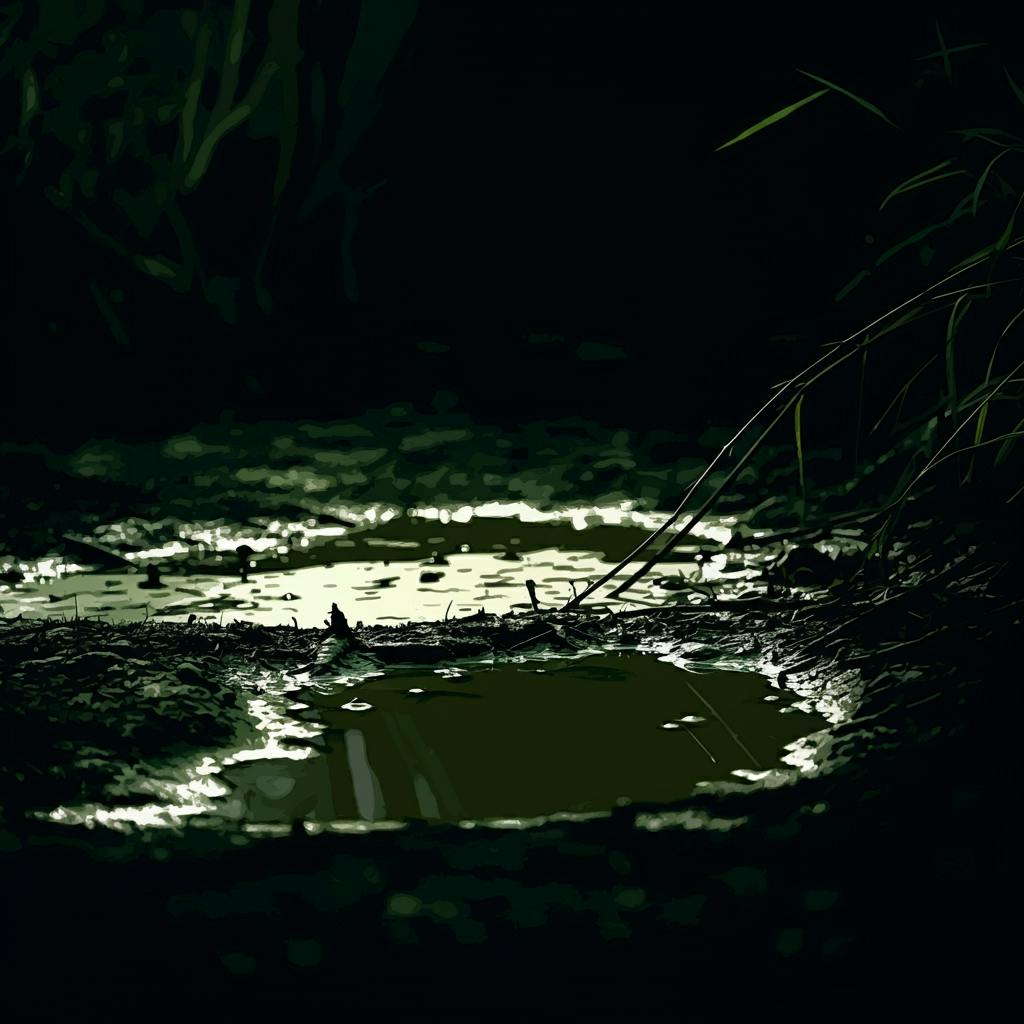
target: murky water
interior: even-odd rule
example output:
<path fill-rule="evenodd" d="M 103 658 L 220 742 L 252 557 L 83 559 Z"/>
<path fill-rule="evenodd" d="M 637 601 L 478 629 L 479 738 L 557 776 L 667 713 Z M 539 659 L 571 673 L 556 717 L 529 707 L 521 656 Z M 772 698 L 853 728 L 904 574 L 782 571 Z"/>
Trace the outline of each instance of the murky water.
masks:
<path fill-rule="evenodd" d="M 427 621 L 484 610 L 495 613 L 530 607 L 525 581 L 534 580 L 542 607 L 559 607 L 637 546 L 665 517 L 637 511 L 628 505 L 540 511 L 526 504 L 491 504 L 450 509 L 345 509 L 347 526 L 313 521 L 268 520 L 255 529 L 251 524 L 180 524 L 160 546 L 140 547 L 137 526 L 113 523 L 94 538 L 98 548 L 80 545 L 80 561 L 54 559 L 16 567 L 25 579 L 0 582 L 0 611 L 7 616 L 101 617 L 108 621 L 132 621 L 156 616 L 181 621 L 189 616 L 228 623 L 239 620 L 267 625 L 320 626 L 332 602 L 340 604 L 353 622 Z M 664 567 L 634 588 L 620 604 L 637 605 L 704 599 L 712 585 L 719 597 L 743 597 L 762 588 L 761 567 L 739 552 L 720 548 L 731 535 L 728 518 L 711 518 L 696 530 L 691 543 L 681 544 Z M 99 567 L 88 559 L 118 563 L 116 568 Z"/>
<path fill-rule="evenodd" d="M 553 816 L 598 815 L 626 802 L 665 804 L 686 798 L 701 781 L 747 776 L 784 765 L 788 746 L 825 726 L 825 718 L 794 706 L 794 698 L 753 673 L 730 671 L 691 672 L 651 655 L 609 651 L 568 658 L 467 663 L 448 668 L 392 670 L 318 681 L 267 677 L 264 692 L 249 701 L 259 730 L 248 744 L 169 769 L 163 778 L 149 779 L 126 805 L 60 808 L 53 820 L 121 828 L 234 823 L 256 832 L 286 831 L 301 820 L 311 829 L 354 830 L 395 827 L 408 820 L 524 825 Z"/>

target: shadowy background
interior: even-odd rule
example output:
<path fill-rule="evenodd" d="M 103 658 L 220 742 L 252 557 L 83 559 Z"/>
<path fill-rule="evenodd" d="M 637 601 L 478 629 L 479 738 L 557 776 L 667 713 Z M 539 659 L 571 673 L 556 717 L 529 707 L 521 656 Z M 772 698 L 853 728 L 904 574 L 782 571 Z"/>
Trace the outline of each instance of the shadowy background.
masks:
<path fill-rule="evenodd" d="M 243 418 L 342 418 L 394 398 L 511 422 L 570 414 L 694 432 L 710 419 L 730 421 L 819 343 L 881 310 L 872 305 L 854 311 L 832 299 L 870 254 L 878 198 L 928 159 L 916 150 L 938 82 L 912 59 L 935 49 L 934 16 L 890 6 L 883 20 L 866 12 L 646 3 L 294 3 L 253 4 L 245 28 L 233 110 L 271 58 L 276 69 L 251 115 L 221 138 L 197 183 L 181 153 L 181 123 L 201 32 L 209 34 L 192 151 L 214 123 L 230 36 L 231 6 L 94 1 L 8 5 L 2 49 L 5 234 L 5 438 L 70 446 L 96 434 L 141 439 L 232 412 Z M 767 114 L 817 88 L 796 66 L 824 75 L 873 100 L 903 128 L 898 132 L 842 97 L 830 95 L 742 147 L 713 150 Z M 1008 35 L 997 20 L 957 10 L 943 25 L 950 46 L 974 33 L 997 45 Z M 196 266 L 170 284 L 159 260 L 185 262 L 181 232 L 190 233 Z M 990 48 L 961 55 L 1000 68 Z"/>

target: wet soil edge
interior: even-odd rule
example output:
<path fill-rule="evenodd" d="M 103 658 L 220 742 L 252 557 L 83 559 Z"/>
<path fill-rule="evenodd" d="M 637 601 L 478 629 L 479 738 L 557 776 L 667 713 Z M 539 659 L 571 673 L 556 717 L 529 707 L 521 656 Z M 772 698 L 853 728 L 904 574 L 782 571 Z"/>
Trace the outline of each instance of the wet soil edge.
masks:
<path fill-rule="evenodd" d="M 443 660 L 491 648 L 582 643 L 574 632 L 591 630 L 611 643 L 701 642 L 719 651 L 758 642 L 793 687 L 831 674 L 858 674 L 865 688 L 857 715 L 830 736 L 829 770 L 788 787 L 703 796 L 685 805 L 705 826 L 637 829 L 637 814 L 664 809 L 622 808 L 607 820 L 513 832 L 413 827 L 394 834 L 299 837 L 234 845 L 225 835 L 153 836 L 140 843 L 100 832 L 81 838 L 59 828 L 7 819 L 2 836 L 7 871 L 25 879 L 33 898 L 18 903 L 19 959 L 44 948 L 81 982 L 115 976 L 128 985 L 162 957 L 188 950 L 193 982 L 221 990 L 267 986 L 269 978 L 314 986 L 358 959 L 366 1003 L 415 1001 L 420 981 L 454 959 L 462 965 L 455 991 L 471 992 L 506 974 L 512 958 L 584 997 L 595 971 L 623 972 L 666 994 L 694 970 L 719 974 L 725 965 L 781 975 L 914 965 L 955 968 L 960 981 L 996 967 L 1002 954 L 995 926 L 1009 885 L 1009 824 L 999 810 L 1007 757 L 1006 680 L 1015 659 L 1020 617 L 1015 581 L 1006 567 L 969 551 L 899 583 L 856 586 L 830 603 L 727 609 L 667 609 L 639 615 L 490 619 L 361 631 L 356 639 L 379 658 L 402 661 L 426 645 Z M 327 637 L 319 631 L 169 626 L 118 627 L 87 625 L 92 640 L 133 631 L 151 650 L 177 650 L 185 640 L 228 668 L 237 659 L 279 667 L 314 662 Z M 0 646 L 27 629 L 45 636 L 45 625 L 4 623 Z M 41 645 L 52 653 L 71 642 L 59 635 Z"/>

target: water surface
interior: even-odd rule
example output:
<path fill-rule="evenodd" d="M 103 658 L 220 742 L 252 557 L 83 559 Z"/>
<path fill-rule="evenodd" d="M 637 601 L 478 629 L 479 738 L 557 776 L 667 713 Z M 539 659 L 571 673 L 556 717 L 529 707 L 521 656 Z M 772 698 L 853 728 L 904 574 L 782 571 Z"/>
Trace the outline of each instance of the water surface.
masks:
<path fill-rule="evenodd" d="M 286 831 L 298 821 L 338 830 L 395 826 L 404 821 L 530 823 L 555 815 L 599 815 L 626 803 L 666 804 L 686 799 L 699 783 L 781 767 L 789 744 L 825 726 L 825 718 L 794 706 L 794 698 L 752 673 L 725 670 L 694 673 L 652 655 L 609 651 L 574 657 L 463 664 L 439 669 L 407 668 L 322 681 L 269 679 L 266 691 L 251 700 L 250 710 L 260 725 L 254 737 L 236 749 L 177 765 L 149 789 L 153 802 L 58 810 L 56 820 L 128 827 L 177 825 L 186 820 L 240 825 L 252 831 Z"/>
<path fill-rule="evenodd" d="M 81 544 L 80 561 L 49 559 L 16 567 L 25 578 L 0 582 L 0 611 L 30 617 L 100 617 L 112 622 L 137 621 L 154 616 L 181 621 L 193 616 L 201 620 L 319 627 L 332 603 L 338 603 L 353 622 L 429 621 L 484 611 L 500 614 L 531 607 L 525 581 L 534 580 L 542 607 L 558 608 L 627 555 L 663 521 L 665 515 L 638 511 L 630 504 L 540 510 L 520 502 L 448 508 L 346 510 L 348 526 L 305 520 L 270 519 L 261 524 L 179 524 L 159 547 L 127 545 L 126 538 L 140 539 L 127 524 L 112 524 L 99 534 L 102 552 Z M 700 525 L 661 568 L 632 589 L 624 601 L 597 594 L 590 604 L 638 605 L 707 599 L 712 587 L 719 597 L 742 597 L 760 592 L 763 557 L 721 547 L 731 535 L 731 518 L 715 517 Z M 88 560 L 105 554 L 121 563 L 106 569 Z"/>

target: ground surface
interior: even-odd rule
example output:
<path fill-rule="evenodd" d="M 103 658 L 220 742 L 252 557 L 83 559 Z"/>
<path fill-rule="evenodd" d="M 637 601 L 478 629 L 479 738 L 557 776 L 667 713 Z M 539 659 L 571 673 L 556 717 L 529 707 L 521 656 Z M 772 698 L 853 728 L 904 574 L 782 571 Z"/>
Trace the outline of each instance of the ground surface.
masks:
<path fill-rule="evenodd" d="M 52 963 L 68 990 L 102 1003 L 116 991 L 172 982 L 235 995 L 327 991 L 343 978 L 345 1003 L 368 1006 L 432 1006 L 481 1012 L 498 997 L 504 1005 L 676 1006 L 714 997 L 722 978 L 752 977 L 856 986 L 867 968 L 876 984 L 888 978 L 911 994 L 923 968 L 962 994 L 997 972 L 1008 952 L 996 925 L 1010 889 L 1006 777 L 1012 760 L 1004 701 L 1021 621 L 1014 564 L 966 538 L 932 531 L 914 541 L 876 583 L 859 580 L 813 606 L 776 599 L 737 608 L 674 609 L 632 616 L 518 616 L 361 631 L 356 656 L 393 661 L 443 661 L 488 649 L 579 643 L 592 630 L 611 643 L 703 643 L 709 659 L 756 645 L 767 650 L 787 687 L 858 697 L 858 709 L 819 749 L 820 770 L 792 785 L 744 784 L 717 788 L 675 808 L 623 806 L 608 819 L 514 831 L 414 825 L 399 832 L 262 839 L 205 830 L 127 836 L 51 825 L 23 815 L 40 801 L 107 784 L 128 766 L 173 756 L 180 744 L 204 745 L 242 726 L 236 700 L 238 665 L 288 666 L 353 655 L 322 631 L 201 626 L 2 623 L 3 709 L 11 722 L 2 844 L 7 878 L 18 877 L 13 973 Z"/>

